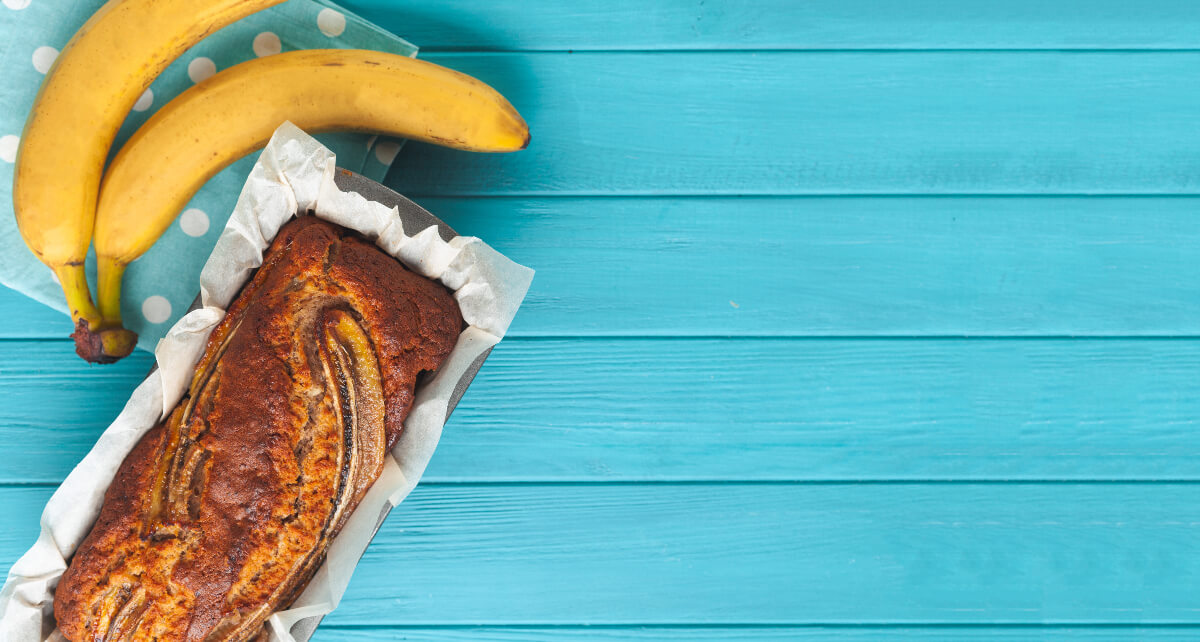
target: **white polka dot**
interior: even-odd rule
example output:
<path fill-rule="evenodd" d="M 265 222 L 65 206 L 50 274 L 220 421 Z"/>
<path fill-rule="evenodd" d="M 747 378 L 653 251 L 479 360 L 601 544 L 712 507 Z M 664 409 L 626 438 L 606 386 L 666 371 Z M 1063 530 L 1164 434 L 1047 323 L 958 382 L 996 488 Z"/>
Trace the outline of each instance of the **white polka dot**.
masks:
<path fill-rule="evenodd" d="M 148 322 L 156 324 L 163 323 L 169 319 L 172 311 L 170 302 L 166 298 L 159 295 L 154 295 L 146 298 L 142 305 L 142 312 L 143 316 Z"/>
<path fill-rule="evenodd" d="M 192 237 L 198 237 L 202 236 L 208 231 L 210 224 L 209 218 L 205 212 L 196 208 L 192 208 L 184 211 L 180 218 L 180 226 L 184 233 Z"/>
<path fill-rule="evenodd" d="M 214 62 L 210 59 L 206 57 L 197 57 L 188 64 L 187 71 L 189 78 L 195 83 L 200 83 L 216 73 L 216 67 Z"/>
<path fill-rule="evenodd" d="M 148 88 L 138 99 L 132 107 L 133 111 L 139 112 L 143 112 L 147 110 L 152 106 L 154 95 L 151 89 Z"/>
<path fill-rule="evenodd" d="M 401 146 L 394 141 L 388 140 L 378 141 L 374 148 L 376 157 L 379 162 L 385 165 L 390 165 L 394 160 Z"/>
<path fill-rule="evenodd" d="M 257 57 L 264 57 L 280 53 L 282 47 L 281 42 L 278 36 L 271 32 L 267 31 L 258 34 L 254 39 L 252 47 L 254 52 Z"/>
<path fill-rule="evenodd" d="M 317 23 L 320 30 L 323 34 L 329 37 L 336 37 L 341 35 L 344 31 L 346 25 L 345 16 L 341 13 L 328 7 L 320 11 L 317 18 Z"/>
<path fill-rule="evenodd" d="M 3 0 L 3 4 L 8 8 L 14 10 L 21 10 L 29 6 L 32 0 Z"/>
<path fill-rule="evenodd" d="M 19 145 L 19 137 L 15 135 L 5 135 L 0 138 L 0 160 L 9 163 L 14 163 L 16 158 L 17 152 Z"/>
<path fill-rule="evenodd" d="M 44 74 L 48 72 L 52 66 L 59 52 L 55 48 L 47 46 L 41 46 L 34 50 L 32 57 L 32 62 L 35 69 L 40 73 Z"/>

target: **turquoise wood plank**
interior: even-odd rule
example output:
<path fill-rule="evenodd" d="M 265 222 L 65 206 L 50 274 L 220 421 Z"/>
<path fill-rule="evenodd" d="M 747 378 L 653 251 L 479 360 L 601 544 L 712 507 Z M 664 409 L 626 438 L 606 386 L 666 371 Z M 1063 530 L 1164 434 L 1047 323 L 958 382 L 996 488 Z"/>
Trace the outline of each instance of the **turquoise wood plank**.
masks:
<path fill-rule="evenodd" d="M 388 531 L 366 554 L 349 593 L 329 623 L 560 623 L 1025 622 L 1197 622 L 1193 592 L 1197 574 L 1200 485 L 1009 485 L 685 485 L 684 486 L 428 487 L 394 515 Z"/>
<path fill-rule="evenodd" d="M 59 483 L 92 447 L 100 434 L 118 414 L 133 390 L 153 366 L 153 355 L 139 351 L 117 364 L 101 366 L 87 364 L 76 355 L 72 341 L 30 341 L 9 340 L 0 342 L 0 452 L 0 481 L 19 483 Z"/>
<path fill-rule="evenodd" d="M 1199 480 L 1200 341 L 1044 340 L 744 340 L 510 341 L 498 347 L 450 420 L 426 478 L 435 481 L 634 481 L 693 480 L 1064 479 Z M 0 344 L 0 453 L 0 482 L 57 483 L 84 454 L 149 367 L 150 359 L 140 356 L 107 369 L 88 370 L 64 344 L 9 342 Z"/>
<path fill-rule="evenodd" d="M 72 331 L 70 321 L 67 316 L 0 284 L 0 339 L 19 338 L 66 338 Z"/>
<path fill-rule="evenodd" d="M 512 330 L 513 336 L 778 335 L 876 336 L 957 335 L 1200 335 L 1200 199 L 1194 198 L 1020 198 L 805 197 L 784 198 L 422 198 L 418 200 L 464 233 L 477 235 L 539 273 Z M 0 290 L 0 336 L 64 338 L 70 331 L 66 320 L 10 292 Z"/>
<path fill-rule="evenodd" d="M 363 559 L 338 610 L 326 620 L 330 625 L 474 625 L 647 624 L 651 625 L 1021 623 L 1198 623 L 1193 590 L 1200 565 L 1196 532 L 1200 519 L 1200 484 L 1095 484 L 521 485 L 421 486 L 391 517 Z M 45 488 L 0 488 L 0 555 L 6 564 L 35 537 L 38 505 L 50 492 Z"/>
<path fill-rule="evenodd" d="M 480 640 L 495 642 L 553 642 L 558 640 L 605 642 L 631 640 L 643 642 L 714 641 L 724 642 L 733 639 L 754 642 L 787 642 L 799 640 L 837 640 L 843 642 L 911 641 L 934 642 L 956 642 L 964 640 L 981 640 L 1013 642 L 1127 642 L 1137 640 L 1192 642 L 1200 636 L 1200 627 L 1101 627 L 1025 626 L 1017 627 L 959 626 L 927 627 L 898 626 L 808 627 L 744 626 L 712 628 L 684 627 L 646 627 L 632 626 L 602 627 L 582 625 L 574 627 L 456 627 L 341 628 L 330 626 L 319 628 L 313 642 L 336 642 L 398 640 L 437 642 L 476 642 Z"/>
<path fill-rule="evenodd" d="M 809 198 L 419 198 L 420 202 L 464 233 L 477 235 L 539 272 L 512 332 L 516 335 L 1075 335 L 1200 335 L 1200 198 Z"/>
<path fill-rule="evenodd" d="M 528 150 L 512 155 L 476 155 L 415 145 L 404 150 L 388 182 L 413 195 L 511 194 L 711 194 L 1198 193 L 1200 175 L 1187 169 L 1200 163 L 1200 93 L 1189 90 L 1200 76 L 1200 53 L 1074 53 L 1046 52 L 828 53 L 756 52 L 659 55 L 650 53 L 430 54 L 425 58 L 477 76 L 503 91 L 530 122 L 533 142 Z"/>
<path fill-rule="evenodd" d="M 634 0 L 578 0 L 568 3 L 546 0 L 518 3 L 499 3 L 482 0 L 449 0 L 434 4 L 417 0 L 344 0 L 341 4 L 408 38 L 426 51 L 450 49 L 501 50 L 820 49 L 941 49 L 1120 48 L 1190 49 L 1200 47 L 1200 12 L 1195 3 L 1178 0 L 1143 2 L 1060 0 L 1055 2 L 966 0 L 948 3 L 941 0 L 810 0 L 802 3 L 791 0 L 660 0 L 650 3 Z"/>

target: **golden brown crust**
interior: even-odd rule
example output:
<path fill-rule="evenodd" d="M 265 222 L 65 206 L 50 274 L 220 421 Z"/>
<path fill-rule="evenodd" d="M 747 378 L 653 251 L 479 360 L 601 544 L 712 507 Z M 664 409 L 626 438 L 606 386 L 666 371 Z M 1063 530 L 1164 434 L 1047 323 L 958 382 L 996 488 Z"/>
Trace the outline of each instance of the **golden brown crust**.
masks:
<path fill-rule="evenodd" d="M 410 272 L 370 243 L 313 217 L 302 217 L 282 228 L 259 270 L 211 336 L 187 395 L 167 420 L 147 433 L 124 461 L 107 492 L 97 523 L 77 551 L 55 594 L 55 614 L 61 631 L 69 640 L 246 640 L 257 636 L 266 617 L 295 598 L 320 563 L 329 542 L 382 469 L 382 447 L 393 448 L 412 404 L 417 375 L 437 368 L 452 349 L 463 324 L 457 305 L 444 286 Z"/>

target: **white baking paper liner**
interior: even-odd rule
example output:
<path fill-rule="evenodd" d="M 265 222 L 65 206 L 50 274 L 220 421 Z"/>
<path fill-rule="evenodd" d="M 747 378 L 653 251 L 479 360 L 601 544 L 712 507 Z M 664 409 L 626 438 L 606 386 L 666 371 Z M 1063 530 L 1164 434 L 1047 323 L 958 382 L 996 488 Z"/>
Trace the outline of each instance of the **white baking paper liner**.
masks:
<path fill-rule="evenodd" d="M 272 614 L 267 625 L 274 641 L 293 642 L 292 626 L 304 619 L 327 614 L 337 606 L 358 561 L 387 512 L 406 497 L 419 480 L 439 440 L 456 386 L 472 375 L 471 366 L 503 337 L 532 280 L 533 271 L 509 260 L 475 237 L 456 237 L 446 242 L 433 226 L 409 235 L 403 228 L 398 210 L 339 189 L 333 181 L 337 162 L 332 152 L 289 122 L 278 129 L 251 172 L 232 215 L 201 274 L 201 307 L 185 315 L 159 343 L 155 352 L 158 369 L 137 387 L 123 410 L 48 501 L 41 518 L 41 533 L 36 543 L 12 567 L 0 595 L 0 641 L 29 642 L 63 638 L 53 626 L 53 591 L 68 559 L 90 529 L 117 468 L 141 436 L 167 414 L 183 395 L 210 333 L 223 317 L 225 310 L 262 261 L 264 253 L 280 228 L 298 212 L 312 211 L 319 217 L 359 231 L 412 270 L 437 280 L 453 290 L 467 326 L 443 366 L 416 391 L 414 404 L 383 472 L 329 548 L 326 561 L 290 609 Z"/>

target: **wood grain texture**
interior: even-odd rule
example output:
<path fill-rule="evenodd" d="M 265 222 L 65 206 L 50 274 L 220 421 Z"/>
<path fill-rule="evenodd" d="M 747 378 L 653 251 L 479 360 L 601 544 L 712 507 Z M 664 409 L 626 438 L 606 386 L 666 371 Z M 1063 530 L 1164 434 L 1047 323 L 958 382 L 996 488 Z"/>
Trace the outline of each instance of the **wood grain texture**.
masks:
<path fill-rule="evenodd" d="M 16 338 L 51 338 L 64 339 L 73 331 L 68 317 L 14 290 L 0 286 L 0 341 Z M 4 360 L 0 359 L 0 368 Z"/>
<path fill-rule="evenodd" d="M 420 202 L 464 233 L 475 235 L 539 272 L 510 336 L 805 336 L 1048 335 L 1141 336 L 1200 335 L 1200 203 L 1200 198 L 1126 197 L 979 198 L 975 197 L 588 198 L 420 198 Z M 66 319 L 7 290 L 0 292 L 0 336 L 64 338 L 70 329 Z"/>
<path fill-rule="evenodd" d="M 415 0 L 346 0 L 340 3 L 419 44 L 424 52 L 451 49 L 480 50 L 576 50 L 879 49 L 1032 49 L 1114 48 L 1193 49 L 1200 46 L 1200 12 L 1195 3 L 1178 0 L 1133 3 L 1114 0 L 1003 1 L 881 0 L 660 0 L 650 3 L 634 0 L 579 0 L 568 3 L 546 0 L 518 3 L 496 3 L 485 0 L 450 0 L 433 5 Z"/>
<path fill-rule="evenodd" d="M 411 145 L 388 180 L 448 221 L 540 271 L 525 307 L 451 420 L 424 484 L 394 513 L 363 561 L 346 598 L 315 640 L 1066 640 L 1196 640 L 1200 483 L 1195 436 L 1200 409 L 1200 255 L 1200 126 L 1200 4 L 1180 1 L 706 0 L 531 2 L 346 0 L 346 6 L 423 45 L 425 58 L 477 75 L 506 93 L 532 124 L 533 146 L 519 155 L 477 156 Z M 153 362 L 146 352 L 108 368 L 86 367 L 71 352 L 65 319 L 8 291 L 0 293 L 0 475 L 0 571 L 32 542 L 48 488 L 82 456 Z"/>
<path fill-rule="evenodd" d="M 426 481 L 530 481 L 833 480 L 1200 479 L 1195 463 L 1200 452 L 1195 436 L 1200 423 L 1200 340 L 589 340 L 507 340 L 497 348 L 449 422 L 426 476 Z M 0 482 L 56 483 L 84 455 L 152 362 L 142 354 L 109 368 L 88 370 L 64 342 L 52 353 L 44 343 L 0 342 L 0 427 L 0 451 L 16 454 L 0 460 Z M 70 391 L 70 403 L 62 403 L 51 391 Z"/>
<path fill-rule="evenodd" d="M 958 622 L 1195 621 L 1192 593 L 1197 571 L 1200 486 L 1099 484 L 847 485 L 542 487 L 536 486 L 426 488 L 392 516 L 391 534 L 380 537 L 365 557 L 349 593 L 328 623 L 405 622 L 586 623 Z"/>
<path fill-rule="evenodd" d="M 561 627 L 382 627 L 374 628 L 325 626 L 319 629 L 312 642 L 334 642 L 399 640 L 435 642 L 554 642 L 558 640 L 604 642 L 632 640 L 640 642 L 677 642 L 684 641 L 723 642 L 736 639 L 752 642 L 777 642 L 831 640 L 846 642 L 915 641 L 930 642 L 959 642 L 965 640 L 978 640 L 1014 642 L 1125 642 L 1136 640 L 1191 642 L 1200 637 L 1200 627 L 1160 627 L 1136 626 L 1105 627 L 1067 626 L 882 626 L 773 626 L 747 625 L 726 627 L 654 626 L 621 626 L 613 627 L 581 625 Z"/>
<path fill-rule="evenodd" d="M 327 618 L 328 625 L 457 625 L 666 624 L 673 625 L 946 623 L 1070 624 L 1077 622 L 1195 623 L 1194 585 L 1200 568 L 1200 484 L 1081 484 L 551 485 L 423 485 L 394 512 L 363 559 L 338 610 Z M 47 488 L 3 488 L 0 493 L 4 516 L 0 548 L 6 567 L 36 536 L 37 509 L 51 491 Z"/>
<path fill-rule="evenodd" d="M 838 198 L 418 198 L 463 233 L 476 235 L 539 272 L 513 331 L 513 335 L 782 335 L 885 336 L 958 335 L 1200 335 L 1200 198 L 977 198 Z"/>
<path fill-rule="evenodd" d="M 430 54 L 424 58 L 479 77 L 507 95 L 531 124 L 532 142 L 528 150 L 512 155 L 475 155 L 418 144 L 406 149 L 389 175 L 388 184 L 409 195 L 546 194 L 724 194 L 1195 194 L 1200 191 L 1200 175 L 1187 169 L 1200 163 L 1200 95 L 1187 89 L 1200 77 L 1200 52 L 1137 53 L 987 52 L 781 52 L 656 54 L 599 52 L 595 53 Z"/>

